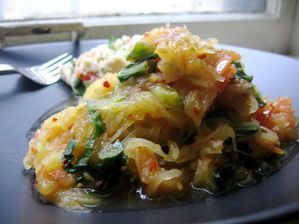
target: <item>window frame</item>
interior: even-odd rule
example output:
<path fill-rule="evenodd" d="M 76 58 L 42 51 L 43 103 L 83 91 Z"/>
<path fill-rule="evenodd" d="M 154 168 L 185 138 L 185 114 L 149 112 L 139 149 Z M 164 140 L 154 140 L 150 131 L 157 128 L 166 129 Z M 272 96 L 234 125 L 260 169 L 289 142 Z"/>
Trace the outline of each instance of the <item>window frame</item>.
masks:
<path fill-rule="evenodd" d="M 268 0 L 266 12 L 261 13 L 228 13 L 224 14 L 218 13 L 207 14 L 171 15 L 158 15 L 126 16 L 118 17 L 114 16 L 104 17 L 72 19 L 41 20 L 6 22 L 0 22 L 0 47 L 34 43 L 55 41 L 62 40 L 83 40 L 108 38 L 112 35 L 116 36 L 127 35 L 131 35 L 137 33 L 143 33 L 155 27 L 165 25 L 168 21 L 173 25 L 186 25 L 192 32 L 204 37 L 214 37 L 219 38 L 221 43 L 230 44 L 254 48 L 281 53 L 288 53 L 289 50 L 290 32 L 292 26 L 295 10 L 296 0 L 290 0 L 286 1 L 278 0 Z M 31 29 L 38 27 L 50 27 L 53 32 L 46 34 L 32 34 Z M 28 27 L 28 32 L 22 33 L 18 33 L 20 28 Z M 13 35 L 7 35 L 7 30 L 14 30 Z M 62 26 L 67 27 L 67 32 L 63 32 Z"/>

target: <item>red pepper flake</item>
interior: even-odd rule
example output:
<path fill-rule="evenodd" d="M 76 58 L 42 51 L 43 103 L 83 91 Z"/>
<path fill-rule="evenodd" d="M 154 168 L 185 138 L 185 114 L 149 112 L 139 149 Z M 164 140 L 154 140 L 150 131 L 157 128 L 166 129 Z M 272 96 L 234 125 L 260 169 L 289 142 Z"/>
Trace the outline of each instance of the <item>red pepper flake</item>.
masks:
<path fill-rule="evenodd" d="M 52 120 L 52 122 L 56 122 L 58 119 L 55 117 L 53 117 Z"/>
<path fill-rule="evenodd" d="M 160 57 L 156 57 L 158 58 L 154 59 L 155 62 L 158 62 L 162 59 Z"/>
<path fill-rule="evenodd" d="M 158 167 L 158 166 L 157 162 L 153 162 L 155 161 L 152 162 L 149 164 L 149 168 L 150 172 L 151 172 L 157 169 Z"/>
<path fill-rule="evenodd" d="M 103 82 L 103 86 L 106 88 L 110 88 L 110 84 L 107 80 Z"/>
<path fill-rule="evenodd" d="M 202 111 L 201 110 L 199 107 L 195 105 L 195 106 L 192 107 L 193 112 L 197 114 L 198 114 Z"/>
<path fill-rule="evenodd" d="M 202 59 L 206 58 L 207 54 L 202 54 L 198 55 L 199 60 L 200 59 Z"/>

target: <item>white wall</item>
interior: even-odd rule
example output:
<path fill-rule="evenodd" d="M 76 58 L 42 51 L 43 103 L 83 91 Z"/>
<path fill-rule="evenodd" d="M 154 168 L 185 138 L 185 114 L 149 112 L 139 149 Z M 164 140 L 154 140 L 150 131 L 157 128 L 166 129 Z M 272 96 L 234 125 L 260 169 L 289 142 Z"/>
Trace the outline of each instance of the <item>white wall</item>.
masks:
<path fill-rule="evenodd" d="M 296 16 L 295 14 L 292 30 L 291 42 L 290 49 L 290 54 L 295 56 L 298 57 L 299 57 L 299 0 L 297 0 L 296 12 Z"/>

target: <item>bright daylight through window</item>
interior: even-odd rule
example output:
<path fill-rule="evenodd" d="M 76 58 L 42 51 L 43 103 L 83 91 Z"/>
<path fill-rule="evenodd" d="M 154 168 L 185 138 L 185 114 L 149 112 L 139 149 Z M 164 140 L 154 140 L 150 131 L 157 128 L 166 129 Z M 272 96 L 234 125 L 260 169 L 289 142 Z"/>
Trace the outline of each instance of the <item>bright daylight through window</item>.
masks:
<path fill-rule="evenodd" d="M 128 15 L 157 14 L 186 14 L 209 13 L 249 13 L 264 12 L 266 9 L 267 0 L 239 0 L 237 5 L 235 0 L 178 0 L 142 0 L 144 1 L 136 0 L 109 0 L 111 1 L 85 0 L 47 0 L 43 1 L 37 0 L 27 0 L 23 1 L 17 0 L 2 0 L 0 3 L 0 21 L 28 20 L 35 19 L 71 18 L 76 17 L 114 16 Z M 43 10 L 45 5 L 47 5 L 47 10 Z"/>

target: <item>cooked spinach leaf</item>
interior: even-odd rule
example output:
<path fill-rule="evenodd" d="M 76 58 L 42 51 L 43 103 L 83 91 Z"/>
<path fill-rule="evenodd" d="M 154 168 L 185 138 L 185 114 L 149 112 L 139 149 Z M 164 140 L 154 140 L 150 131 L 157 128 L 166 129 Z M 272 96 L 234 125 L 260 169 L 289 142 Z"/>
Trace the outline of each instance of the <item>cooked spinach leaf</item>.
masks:
<path fill-rule="evenodd" d="M 241 122 L 243 123 L 238 123 L 233 125 L 234 130 L 238 133 L 243 134 L 251 134 L 255 132 L 260 130 L 260 125 L 256 122 Z"/>
<path fill-rule="evenodd" d="M 233 120 L 226 114 L 222 111 L 220 110 L 216 110 L 214 111 L 209 113 L 209 114 L 205 119 L 204 121 L 207 122 L 220 121 L 227 122 L 234 130 L 236 134 L 236 140 L 239 141 L 243 140 L 247 138 L 251 135 L 260 130 L 260 126 L 258 122 L 238 122 Z"/>
<path fill-rule="evenodd" d="M 137 78 L 137 77 L 149 74 L 155 71 L 157 63 L 155 60 L 159 56 L 156 54 L 152 54 L 141 60 L 133 64 L 131 64 L 127 66 L 118 74 L 118 80 L 119 78 L 120 82 L 123 82 L 127 80 L 132 77 Z"/>
<path fill-rule="evenodd" d="M 260 92 L 256 86 L 257 85 L 253 85 L 252 89 L 252 93 L 254 97 L 255 97 L 259 105 L 259 107 L 263 107 L 267 104 L 266 103 L 263 99 Z"/>
<path fill-rule="evenodd" d="M 99 158 L 102 160 L 114 158 L 121 154 L 123 150 L 123 147 L 120 141 L 118 140 L 113 144 L 106 144 L 101 150 L 99 154 Z"/>
<path fill-rule="evenodd" d="M 90 116 L 93 124 L 94 124 L 95 128 L 95 131 L 93 137 L 96 138 L 100 135 L 104 133 L 106 131 L 106 127 L 105 124 L 102 119 L 98 111 L 94 110 L 90 110 L 89 113 Z"/>
<path fill-rule="evenodd" d="M 150 44 L 142 42 L 137 42 L 134 47 L 132 51 L 130 53 L 127 58 L 127 60 L 135 62 L 151 55 L 154 53 L 154 49 Z"/>
<path fill-rule="evenodd" d="M 253 76 L 251 76 L 245 73 L 245 70 L 242 64 L 238 61 L 233 61 L 232 64 L 234 64 L 236 66 L 237 70 L 236 74 L 234 75 L 233 80 L 242 79 L 243 79 L 249 82 L 252 82 L 253 78 Z M 255 97 L 259 105 L 259 107 L 263 107 L 267 104 L 266 103 L 262 98 L 261 94 L 255 85 L 253 83 L 252 92 L 253 96 Z"/>
<path fill-rule="evenodd" d="M 235 131 L 236 135 L 236 140 L 238 141 L 242 141 L 246 139 L 251 135 L 255 133 L 260 130 L 260 126 L 258 122 L 244 122 L 240 123 L 232 123 L 232 126 Z"/>
<path fill-rule="evenodd" d="M 182 108 L 184 107 L 184 103 L 183 98 L 176 90 L 167 86 L 157 85 L 153 87 L 152 87 L 150 91 L 156 97 L 162 102 L 172 107 Z"/>
<path fill-rule="evenodd" d="M 72 88 L 75 95 L 80 96 L 82 96 L 85 92 L 86 88 L 83 83 L 79 78 L 75 83 L 75 84 Z"/>
<path fill-rule="evenodd" d="M 88 162 L 90 159 L 93 153 L 95 145 L 96 140 L 101 134 L 105 132 L 106 128 L 104 123 L 100 115 L 97 111 L 91 110 L 89 112 L 91 119 L 92 123 L 94 124 L 95 128 L 94 132 L 91 138 L 86 143 L 84 152 L 80 157 L 77 164 L 73 165 L 71 163 L 73 159 L 72 151 L 75 146 L 72 139 L 70 141 L 67 147 L 66 148 L 64 155 L 68 155 L 68 157 L 72 159 L 70 163 L 68 161 L 68 166 L 67 171 L 70 172 L 74 173 L 82 171 L 82 170 L 88 166 Z M 72 147 L 72 150 L 70 150 L 70 147 Z"/>
<path fill-rule="evenodd" d="M 99 136 L 104 133 L 106 129 L 105 124 L 102 119 L 98 111 L 94 110 L 90 110 L 89 113 L 90 117 L 95 129 L 92 135 L 85 145 L 85 150 L 78 160 L 77 164 L 73 164 L 74 157 L 73 152 L 76 145 L 75 140 L 71 138 L 67 146 L 63 155 L 63 160 L 64 168 L 67 172 L 75 174 L 77 178 L 78 183 L 80 183 L 87 187 L 95 188 L 99 193 L 106 193 L 116 186 L 121 176 L 121 167 L 126 163 L 127 159 L 123 151 L 123 147 L 120 141 L 118 139 L 114 144 L 109 143 L 105 144 L 98 154 L 98 161 L 90 162 L 90 158 L 94 155 L 95 150 L 96 142 Z"/>
<path fill-rule="evenodd" d="M 68 170 L 72 169 L 72 162 L 74 158 L 73 154 L 73 150 L 74 150 L 76 144 L 74 139 L 72 137 L 66 147 L 65 152 L 63 154 L 63 165 L 66 171 L 70 171 Z"/>
<path fill-rule="evenodd" d="M 237 69 L 237 71 L 233 78 L 234 79 L 243 79 L 249 82 L 251 82 L 253 80 L 253 76 L 251 76 L 247 74 L 246 73 L 244 67 L 241 63 L 242 62 L 237 61 L 233 61 L 232 64 L 234 64 Z"/>

